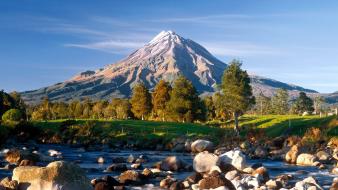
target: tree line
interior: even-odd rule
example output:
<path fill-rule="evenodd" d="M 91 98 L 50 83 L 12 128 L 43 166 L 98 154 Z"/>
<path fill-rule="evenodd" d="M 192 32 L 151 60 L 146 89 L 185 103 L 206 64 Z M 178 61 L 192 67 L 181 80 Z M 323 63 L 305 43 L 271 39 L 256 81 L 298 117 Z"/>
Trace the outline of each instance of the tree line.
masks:
<path fill-rule="evenodd" d="M 242 115 L 247 112 L 264 115 L 269 114 L 302 114 L 306 112 L 310 113 L 314 112 L 318 113 L 322 111 L 324 101 L 322 97 L 317 97 L 313 100 L 303 92 L 300 93 L 298 98 L 291 100 L 287 90 L 279 88 L 273 97 L 266 96 L 262 93 L 255 98 L 250 85 L 250 79 L 246 71 L 241 69 L 241 62 L 237 60 L 233 60 L 224 72 L 221 84 L 218 85 L 219 91 L 210 96 L 205 96 L 201 98 L 192 83 L 183 76 L 180 76 L 170 84 L 168 81 L 160 80 L 154 88 L 152 92 L 142 83 L 136 84 L 132 90 L 132 94 L 130 98 L 114 98 L 109 101 L 105 100 L 95 101 L 88 99 L 81 101 L 75 100 L 68 103 L 64 102 L 51 102 L 45 97 L 40 104 L 32 106 L 26 106 L 18 93 L 7 94 L 1 91 L 0 96 L 0 115 L 3 121 L 11 117 L 15 121 L 20 115 L 21 119 L 38 120 L 73 119 L 129 119 L 152 120 L 184 122 L 189 122 L 218 120 L 225 121 L 230 119 L 234 119 L 234 128 L 238 132 L 238 118 Z"/>

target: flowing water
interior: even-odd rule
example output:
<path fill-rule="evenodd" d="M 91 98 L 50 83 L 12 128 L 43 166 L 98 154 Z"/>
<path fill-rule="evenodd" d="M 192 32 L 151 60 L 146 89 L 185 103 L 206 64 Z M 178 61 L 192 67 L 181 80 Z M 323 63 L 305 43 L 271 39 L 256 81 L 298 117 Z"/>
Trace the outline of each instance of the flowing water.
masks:
<path fill-rule="evenodd" d="M 48 155 L 48 150 L 53 149 L 62 153 L 62 158 L 58 159 L 77 163 L 82 168 L 86 171 L 88 177 L 91 179 L 108 175 L 117 176 L 121 173 L 115 172 L 105 172 L 105 170 L 112 162 L 112 158 L 119 157 L 128 158 L 130 154 L 136 158 L 142 155 L 149 158 L 147 163 L 143 164 L 143 168 L 150 168 L 155 163 L 164 159 L 169 156 L 177 156 L 182 159 L 187 163 L 192 164 L 193 159 L 193 155 L 188 153 L 177 153 L 165 151 L 135 151 L 129 150 L 113 151 L 109 149 L 94 151 L 86 151 L 82 148 L 76 148 L 65 145 L 37 145 L 38 149 L 38 152 Z M 309 176 L 313 176 L 318 181 L 320 185 L 326 189 L 328 189 L 332 183 L 333 178 L 338 176 L 330 174 L 328 170 L 319 170 L 315 167 L 306 167 L 291 165 L 285 163 L 281 161 L 261 160 L 247 160 L 248 166 L 257 163 L 262 163 L 268 170 L 271 179 L 282 174 L 292 174 L 295 178 L 292 182 L 292 184 Z M 174 172 L 174 177 L 178 179 L 183 179 L 193 173 L 191 172 Z M 11 176 L 12 172 L 10 170 L 0 169 L 0 178 Z M 105 160 L 105 164 L 97 164 L 97 158 L 102 156 Z M 154 187 L 150 185 L 142 187 L 135 187 L 135 189 L 154 189 Z M 159 184 L 159 180 L 152 181 L 157 187 Z M 48 164 L 41 162 L 37 165 L 44 166 Z M 17 147 L 23 149 L 23 145 Z M 4 165 L 5 161 L 0 164 Z M 129 163 L 128 167 L 130 167 Z"/>

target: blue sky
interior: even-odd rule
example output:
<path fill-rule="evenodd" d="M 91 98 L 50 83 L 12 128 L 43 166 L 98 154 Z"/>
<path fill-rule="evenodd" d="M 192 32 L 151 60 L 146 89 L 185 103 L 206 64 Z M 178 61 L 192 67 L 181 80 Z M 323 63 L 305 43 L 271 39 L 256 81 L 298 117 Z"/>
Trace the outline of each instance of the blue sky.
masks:
<path fill-rule="evenodd" d="M 225 63 L 234 58 L 243 60 L 243 67 L 251 73 L 302 86 L 322 92 L 338 91 L 338 1 L 284 0 L 247 0 L 225 1 L 215 0 L 211 1 L 189 0 L 158 1 L 152 0 L 95 1 L 83 0 L 57 0 L 53 1 L 37 0 L 12 0 L 0 2 L 0 71 L 1 75 L 0 88 L 6 91 L 19 91 L 35 89 L 63 81 L 82 71 L 100 68 L 107 64 L 111 64 L 127 55 L 149 41 L 158 33 L 163 30 L 172 30 L 182 36 L 193 40 L 204 46 L 217 57 Z"/>

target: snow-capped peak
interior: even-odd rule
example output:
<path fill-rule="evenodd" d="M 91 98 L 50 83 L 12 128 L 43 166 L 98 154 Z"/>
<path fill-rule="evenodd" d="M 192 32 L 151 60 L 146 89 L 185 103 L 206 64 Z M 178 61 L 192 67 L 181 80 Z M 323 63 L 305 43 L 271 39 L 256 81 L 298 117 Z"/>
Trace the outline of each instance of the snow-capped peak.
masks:
<path fill-rule="evenodd" d="M 157 35 L 149 42 L 150 44 L 155 43 L 161 40 L 162 39 L 167 38 L 169 36 L 178 36 L 174 31 L 168 30 L 170 31 L 162 31 Z"/>

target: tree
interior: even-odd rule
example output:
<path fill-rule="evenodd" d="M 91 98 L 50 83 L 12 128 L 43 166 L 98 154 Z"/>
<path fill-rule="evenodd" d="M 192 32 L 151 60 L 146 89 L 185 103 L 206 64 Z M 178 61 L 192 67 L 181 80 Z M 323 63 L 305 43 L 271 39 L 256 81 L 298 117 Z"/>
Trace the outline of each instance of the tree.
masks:
<path fill-rule="evenodd" d="M 206 96 L 203 100 L 205 106 L 206 112 L 206 116 L 207 120 L 213 120 L 216 116 L 216 111 L 212 96 Z"/>
<path fill-rule="evenodd" d="M 275 95 L 272 97 L 271 102 L 272 105 L 271 105 L 273 113 L 275 114 L 284 115 L 288 113 L 289 111 L 289 106 L 288 101 L 289 97 L 288 93 L 286 89 L 278 89 Z"/>
<path fill-rule="evenodd" d="M 271 98 L 270 98 L 266 96 L 261 92 L 257 97 L 256 100 L 256 110 L 260 115 L 264 115 L 272 113 L 271 112 Z"/>
<path fill-rule="evenodd" d="M 148 90 L 144 84 L 143 83 L 139 83 L 133 87 L 133 90 L 131 100 L 130 100 L 132 108 L 131 109 L 133 113 L 136 118 L 144 120 L 147 115 L 151 112 L 151 96 Z"/>
<path fill-rule="evenodd" d="M 128 119 L 128 118 L 130 115 L 131 110 L 131 106 L 128 100 L 127 99 L 115 98 L 113 98 L 111 103 L 114 108 L 116 114 L 116 118 L 119 119 Z"/>
<path fill-rule="evenodd" d="M 255 104 L 255 99 L 252 93 L 252 89 L 250 85 L 250 79 L 246 71 L 242 70 L 241 67 L 242 63 L 237 60 L 233 60 L 225 71 L 223 75 L 221 87 L 225 102 L 224 106 L 231 112 L 234 118 L 235 122 L 234 128 L 237 135 L 239 135 L 239 125 L 238 120 L 239 116 L 249 109 L 251 106 Z"/>
<path fill-rule="evenodd" d="M 305 112 L 307 112 L 312 113 L 314 110 L 313 106 L 314 104 L 312 99 L 307 96 L 305 92 L 301 92 L 300 91 L 299 96 L 295 101 L 293 105 L 293 109 L 294 113 L 301 114 Z"/>
<path fill-rule="evenodd" d="M 192 84 L 191 81 L 187 80 L 184 76 L 179 76 L 173 83 L 173 87 L 170 93 L 170 99 L 167 104 L 166 108 L 168 113 L 172 120 L 184 122 L 186 121 L 190 122 L 198 118 L 198 115 L 201 110 L 200 109 L 200 101 L 196 90 Z"/>
<path fill-rule="evenodd" d="M 7 111 L 2 115 L 2 119 L 3 121 L 18 122 L 24 119 L 24 116 L 22 112 L 18 109 L 11 109 Z"/>
<path fill-rule="evenodd" d="M 224 94 L 222 94 L 219 92 L 214 93 L 214 94 L 212 98 L 215 110 L 215 116 L 216 118 L 221 120 L 222 121 L 227 120 L 231 118 L 231 114 L 229 110 L 227 108 L 225 99 Z"/>
<path fill-rule="evenodd" d="M 322 96 L 318 96 L 314 98 L 314 106 L 315 112 L 316 114 L 320 114 L 320 116 L 322 115 L 323 107 L 324 102 L 325 104 L 325 100 Z"/>
<path fill-rule="evenodd" d="M 155 87 L 153 92 L 152 95 L 153 113 L 154 113 L 156 117 L 161 117 L 164 122 L 165 120 L 166 108 L 166 104 L 169 100 L 170 99 L 170 95 L 171 87 L 169 83 L 163 80 L 160 80 Z"/>

